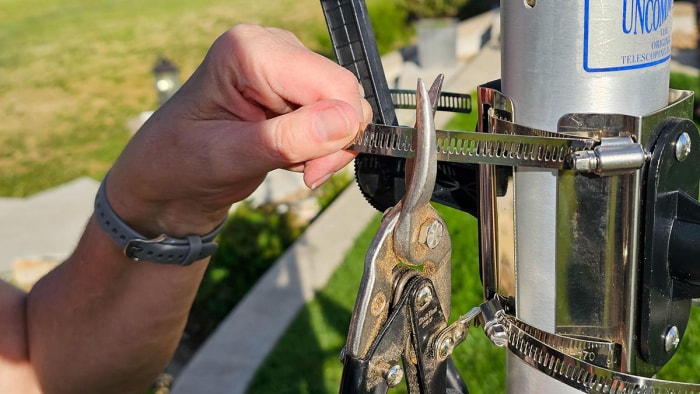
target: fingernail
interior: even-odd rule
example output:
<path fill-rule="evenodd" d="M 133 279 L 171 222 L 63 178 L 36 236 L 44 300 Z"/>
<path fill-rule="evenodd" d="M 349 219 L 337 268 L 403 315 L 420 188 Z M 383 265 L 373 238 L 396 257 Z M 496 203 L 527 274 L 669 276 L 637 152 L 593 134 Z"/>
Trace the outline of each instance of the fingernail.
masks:
<path fill-rule="evenodd" d="M 343 110 L 337 106 L 334 106 L 317 113 L 314 121 L 316 130 L 322 140 L 329 141 L 341 140 L 347 138 L 350 134 L 350 123 L 348 118 Z"/>
<path fill-rule="evenodd" d="M 312 183 L 311 188 L 313 190 L 315 190 L 326 182 L 333 174 L 334 173 L 328 173 Z"/>

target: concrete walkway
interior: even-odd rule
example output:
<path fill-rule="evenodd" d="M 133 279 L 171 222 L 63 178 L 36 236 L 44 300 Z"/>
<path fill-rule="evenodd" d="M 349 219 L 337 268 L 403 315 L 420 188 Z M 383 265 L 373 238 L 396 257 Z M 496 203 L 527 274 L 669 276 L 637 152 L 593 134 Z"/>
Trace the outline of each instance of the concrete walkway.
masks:
<path fill-rule="evenodd" d="M 31 196 L 25 199 L 0 199 L 0 271 L 5 277 L 14 270 L 14 265 L 20 265 L 25 276 L 40 276 L 57 263 L 65 259 L 74 248 L 92 211 L 92 201 L 99 185 L 95 180 L 88 178 L 80 178 L 63 185 Z M 19 283 L 24 284 L 24 278 L 20 278 Z"/>

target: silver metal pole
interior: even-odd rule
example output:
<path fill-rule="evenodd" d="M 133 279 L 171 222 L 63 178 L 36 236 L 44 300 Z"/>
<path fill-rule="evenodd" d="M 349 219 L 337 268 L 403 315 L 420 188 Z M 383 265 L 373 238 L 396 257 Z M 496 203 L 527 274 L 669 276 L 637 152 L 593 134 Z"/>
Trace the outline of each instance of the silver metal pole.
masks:
<path fill-rule="evenodd" d="M 639 116 L 667 106 L 668 94 L 672 0 L 574 0 L 566 1 L 544 0 L 506 0 L 501 2 L 502 50 L 502 93 L 514 101 L 514 121 L 529 127 L 557 131 L 559 119 L 567 113 L 619 113 Z M 566 241 L 571 225 L 578 217 L 562 217 L 562 207 L 569 192 L 562 187 L 562 179 L 557 172 L 518 168 L 515 175 L 516 291 L 516 309 L 518 317 L 533 326 L 552 333 L 569 324 L 586 325 L 580 316 L 573 318 L 560 311 L 576 310 L 579 299 L 603 297 L 600 314 L 618 315 L 628 322 L 604 322 L 605 327 L 598 326 L 598 330 L 627 330 L 622 336 L 629 336 L 631 313 L 628 306 L 618 305 L 629 302 L 635 290 L 631 284 L 624 289 L 623 299 L 609 299 L 618 295 L 592 289 L 593 294 L 579 294 L 587 291 L 585 287 L 563 289 L 572 278 L 561 278 L 574 273 L 580 259 L 604 269 L 625 265 L 621 278 L 629 282 L 629 266 L 636 266 L 635 256 L 628 256 L 632 249 L 611 251 L 605 214 L 598 218 L 583 218 L 591 233 L 588 242 Z M 509 393 L 562 393 L 575 392 L 533 369 L 509 353 L 507 371 Z M 580 197 L 571 204 L 593 204 L 592 215 L 613 205 L 608 201 L 584 201 Z M 617 187 L 614 179 L 603 195 Z M 593 325 L 597 324 L 600 316 L 590 316 Z M 585 276 L 576 279 L 586 281 L 592 279 Z M 634 245 L 634 239 L 624 239 Z"/>

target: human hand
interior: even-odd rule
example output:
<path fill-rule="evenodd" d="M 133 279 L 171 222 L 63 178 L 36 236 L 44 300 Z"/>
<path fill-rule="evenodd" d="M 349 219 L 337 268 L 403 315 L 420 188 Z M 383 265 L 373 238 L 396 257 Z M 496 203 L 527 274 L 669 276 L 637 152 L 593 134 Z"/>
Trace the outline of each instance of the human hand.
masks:
<path fill-rule="evenodd" d="M 355 155 L 342 149 L 371 118 L 371 109 L 356 78 L 348 71 L 329 60 L 306 49 L 294 35 L 282 30 L 241 24 L 220 36 L 212 46 L 202 64 L 176 94 L 149 119 L 124 150 L 109 174 L 107 193 L 111 205 L 123 220 L 145 236 L 154 236 L 163 233 L 173 236 L 207 233 L 223 220 L 230 205 L 251 195 L 271 169 L 283 168 L 304 173 L 304 181 L 310 187 L 317 187 L 333 173 L 350 162 Z"/>

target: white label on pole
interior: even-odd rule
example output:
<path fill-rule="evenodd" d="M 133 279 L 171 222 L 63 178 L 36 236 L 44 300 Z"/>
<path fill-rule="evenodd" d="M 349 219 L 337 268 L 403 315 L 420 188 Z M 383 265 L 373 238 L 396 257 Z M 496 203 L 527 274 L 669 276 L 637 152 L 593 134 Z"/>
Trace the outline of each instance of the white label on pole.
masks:
<path fill-rule="evenodd" d="M 585 71 L 591 73 L 624 71 L 651 67 L 669 61 L 671 56 L 671 27 L 673 0 L 621 0 L 613 1 L 585 0 L 584 18 L 583 67 Z"/>

